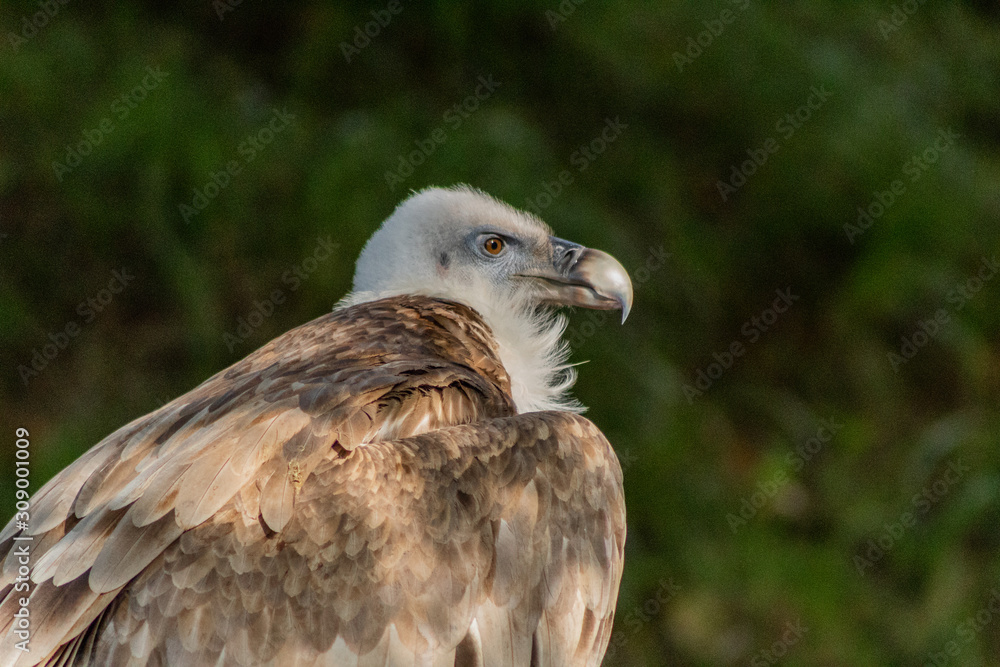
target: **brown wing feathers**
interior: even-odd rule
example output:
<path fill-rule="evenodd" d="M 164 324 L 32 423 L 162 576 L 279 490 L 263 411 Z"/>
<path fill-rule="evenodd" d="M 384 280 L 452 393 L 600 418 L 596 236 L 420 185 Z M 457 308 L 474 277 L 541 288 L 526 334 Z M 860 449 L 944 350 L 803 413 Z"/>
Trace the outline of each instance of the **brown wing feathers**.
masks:
<path fill-rule="evenodd" d="M 111 435 L 35 494 L 32 532 L 36 537 L 31 654 L 13 649 L 11 583 L 16 572 L 11 525 L 0 536 L 0 557 L 5 555 L 0 604 L 1 662 L 34 665 L 47 655 L 66 664 L 553 664 L 596 664 L 608 640 L 621 567 L 625 525 L 620 472 L 614 453 L 596 427 L 582 417 L 561 413 L 515 415 L 506 374 L 496 356 L 491 336 L 473 311 L 452 303 L 402 296 L 335 312 L 283 335 L 181 398 Z"/>

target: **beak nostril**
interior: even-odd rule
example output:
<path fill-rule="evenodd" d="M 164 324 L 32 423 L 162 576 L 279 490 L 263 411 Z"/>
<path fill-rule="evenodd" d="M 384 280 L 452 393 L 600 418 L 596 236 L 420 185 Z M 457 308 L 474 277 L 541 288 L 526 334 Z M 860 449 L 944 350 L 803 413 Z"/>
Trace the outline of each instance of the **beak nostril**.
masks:
<path fill-rule="evenodd" d="M 555 246 L 554 253 L 553 264 L 557 271 L 563 274 L 567 274 L 577 262 L 583 250 L 582 246 Z"/>

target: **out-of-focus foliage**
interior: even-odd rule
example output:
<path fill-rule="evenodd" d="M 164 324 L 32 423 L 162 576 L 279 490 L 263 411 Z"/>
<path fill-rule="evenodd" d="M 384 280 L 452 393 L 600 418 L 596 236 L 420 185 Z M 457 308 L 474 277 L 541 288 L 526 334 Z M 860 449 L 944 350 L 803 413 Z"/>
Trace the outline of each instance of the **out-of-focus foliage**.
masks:
<path fill-rule="evenodd" d="M 585 311 L 572 314 L 573 359 L 583 361 L 577 393 L 624 459 L 629 516 L 626 569 L 608 664 L 1000 664 L 1000 615 L 987 606 L 1000 589 L 1000 280 L 987 269 L 1000 250 L 1000 16 L 995 3 L 643 2 L 445 3 L 348 3 L 117 3 L 110 9 L 68 2 L 26 39 L 39 4 L 3 3 L 0 71 L 0 340 L 3 346 L 0 517 L 13 514 L 14 427 L 31 431 L 31 488 L 35 488 L 109 432 L 190 388 L 278 334 L 327 311 L 349 288 L 354 259 L 373 229 L 411 189 L 466 181 L 521 207 L 532 203 L 561 236 L 607 250 L 636 270 L 636 308 L 625 327 Z M 25 382 L 20 369 L 49 343 L 47 366 Z M 578 151 L 600 136 L 610 118 L 609 143 L 591 160 Z M 101 293 L 122 269 L 135 276 L 119 294 Z M 338 249 L 324 261 L 307 260 L 327 237 Z M 263 135 L 276 110 L 286 117 L 280 133 Z M 873 215 L 868 229 L 855 229 L 860 207 Z M 207 204 L 187 221 L 179 205 Z M 227 179 L 218 174 L 232 160 L 241 170 Z M 263 303 L 279 289 L 283 303 Z"/>

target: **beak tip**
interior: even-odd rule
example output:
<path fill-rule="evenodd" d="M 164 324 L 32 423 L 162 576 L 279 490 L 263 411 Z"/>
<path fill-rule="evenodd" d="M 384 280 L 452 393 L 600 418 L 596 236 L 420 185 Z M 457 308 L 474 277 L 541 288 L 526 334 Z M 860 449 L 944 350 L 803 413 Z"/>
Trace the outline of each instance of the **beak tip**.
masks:
<path fill-rule="evenodd" d="M 625 322 L 628 318 L 628 314 L 632 312 L 632 294 L 630 293 L 626 299 L 621 299 L 620 303 L 622 307 L 622 324 L 625 324 Z"/>

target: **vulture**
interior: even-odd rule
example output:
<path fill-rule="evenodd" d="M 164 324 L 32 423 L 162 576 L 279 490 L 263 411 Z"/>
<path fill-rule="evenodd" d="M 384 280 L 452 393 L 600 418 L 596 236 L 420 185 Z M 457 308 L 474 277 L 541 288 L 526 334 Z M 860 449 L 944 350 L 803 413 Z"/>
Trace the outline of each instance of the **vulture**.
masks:
<path fill-rule="evenodd" d="M 566 324 L 561 305 L 621 311 L 623 323 L 632 303 L 632 283 L 622 265 L 608 254 L 557 238 L 541 220 L 467 186 L 425 189 L 404 200 L 367 242 L 358 260 L 352 290 L 330 313 L 290 330 L 178 398 L 113 432 L 45 484 L 30 500 L 30 521 L 9 523 L 0 537 L 0 665 L 540 666 L 599 665 L 608 645 L 622 570 L 626 525 L 621 468 L 613 448 L 568 392 L 576 378 L 562 337 Z"/>

